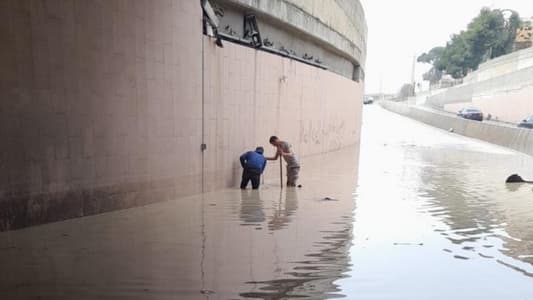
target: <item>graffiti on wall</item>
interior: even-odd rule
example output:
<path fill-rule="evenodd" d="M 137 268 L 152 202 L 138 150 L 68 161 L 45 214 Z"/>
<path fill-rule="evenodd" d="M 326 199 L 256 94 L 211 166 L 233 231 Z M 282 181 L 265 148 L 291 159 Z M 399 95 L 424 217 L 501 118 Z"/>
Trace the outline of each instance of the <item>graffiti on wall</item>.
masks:
<path fill-rule="evenodd" d="M 321 145 L 319 144 L 325 145 L 327 151 L 338 150 L 344 146 L 343 141 L 345 141 L 346 132 L 347 128 L 345 120 L 335 120 L 322 121 L 320 120 L 305 120 L 302 126 L 301 138 L 302 144 Z"/>

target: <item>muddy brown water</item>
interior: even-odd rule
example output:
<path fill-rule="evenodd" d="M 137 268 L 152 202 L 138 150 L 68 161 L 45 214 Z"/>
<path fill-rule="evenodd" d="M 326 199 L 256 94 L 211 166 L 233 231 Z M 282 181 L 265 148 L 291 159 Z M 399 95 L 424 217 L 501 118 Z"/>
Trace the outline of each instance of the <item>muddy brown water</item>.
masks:
<path fill-rule="evenodd" d="M 533 185 L 504 183 L 505 177 L 513 172 L 533 180 L 533 159 L 522 154 L 432 128 L 385 111 L 376 106 L 365 106 L 361 147 L 345 149 L 328 155 L 306 159 L 302 168 L 302 189 L 278 189 L 277 180 L 267 183 L 258 191 L 230 189 L 109 213 L 0 233 L 0 299 L 326 299 L 333 298 L 360 299 L 533 299 Z"/>

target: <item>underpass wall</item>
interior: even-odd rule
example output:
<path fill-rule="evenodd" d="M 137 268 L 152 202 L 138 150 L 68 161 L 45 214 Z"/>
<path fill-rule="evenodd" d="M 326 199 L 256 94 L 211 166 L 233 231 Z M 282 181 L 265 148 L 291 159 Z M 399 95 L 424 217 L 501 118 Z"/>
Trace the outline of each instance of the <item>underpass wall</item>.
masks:
<path fill-rule="evenodd" d="M 484 141 L 516 150 L 525 153 L 529 155 L 533 155 L 533 131 L 529 129 L 519 128 L 495 124 L 491 123 L 474 121 L 460 118 L 445 113 L 441 113 L 418 107 L 395 102 L 384 101 L 380 104 L 386 109 L 435 127 L 448 131 L 452 128 L 454 133 Z"/>
<path fill-rule="evenodd" d="M 275 135 L 290 143 L 298 157 L 303 158 L 338 150 L 359 143 L 363 87 L 363 83 L 350 80 L 340 75 L 275 55 L 230 43 L 225 43 L 223 48 L 216 47 L 212 40 L 205 38 L 206 89 L 205 112 L 205 128 L 206 142 L 208 149 L 205 153 L 204 180 L 206 190 L 237 185 L 240 181 L 241 169 L 238 159 L 239 155 L 258 146 L 265 147 L 265 156 L 275 156 L 274 148 L 267 142 L 270 136 Z M 268 162 L 265 178 L 279 178 L 278 161 Z"/>
<path fill-rule="evenodd" d="M 273 134 L 290 142 L 304 162 L 306 157 L 336 150 L 359 143 L 363 84 L 331 72 L 247 47 L 224 42 L 224 48 L 215 47 L 214 40 L 202 35 L 202 11 L 199 1 L 59 1 L 0 1 L 0 148 L 0 231 L 164 201 L 215 189 L 236 186 L 240 176 L 239 155 L 259 145 L 265 146 L 267 156 L 274 153 L 267 139 Z M 277 178 L 279 170 L 275 161 L 266 174 L 267 179 Z M 208 145 L 206 151 L 201 150 L 201 143 Z"/>

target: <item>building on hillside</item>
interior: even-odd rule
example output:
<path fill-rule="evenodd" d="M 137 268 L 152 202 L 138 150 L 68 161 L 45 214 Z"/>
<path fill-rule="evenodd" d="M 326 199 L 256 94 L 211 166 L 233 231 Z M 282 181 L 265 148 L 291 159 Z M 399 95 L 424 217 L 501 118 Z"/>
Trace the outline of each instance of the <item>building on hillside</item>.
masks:
<path fill-rule="evenodd" d="M 514 50 L 516 51 L 527 48 L 531 47 L 533 44 L 533 18 L 523 20 L 523 24 L 519 29 L 518 27 L 514 46 Z"/>

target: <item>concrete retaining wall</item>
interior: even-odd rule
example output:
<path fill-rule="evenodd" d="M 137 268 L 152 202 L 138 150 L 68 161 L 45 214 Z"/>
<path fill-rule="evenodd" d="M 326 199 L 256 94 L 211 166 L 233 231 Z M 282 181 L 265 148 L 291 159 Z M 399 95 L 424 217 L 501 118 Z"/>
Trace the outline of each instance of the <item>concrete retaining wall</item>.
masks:
<path fill-rule="evenodd" d="M 455 112 L 464 107 L 475 107 L 481 109 L 485 115 L 489 114 L 502 121 L 513 123 L 517 123 L 528 116 L 533 114 L 533 103 L 532 99 L 533 83 L 533 48 L 528 48 L 500 57 L 482 64 L 477 71 L 473 72 L 466 77 L 463 84 L 443 90 L 437 94 L 428 97 L 427 104 L 441 108 L 451 112 Z"/>
<path fill-rule="evenodd" d="M 266 43 L 265 48 L 276 50 L 313 63 L 319 63 L 329 70 L 348 78 L 357 80 L 364 75 L 364 66 L 366 54 L 366 40 L 367 32 L 363 9 L 359 1 L 283 0 L 210 0 L 220 16 L 220 32 L 234 38 L 249 39 L 244 32 L 243 21 L 246 14 L 253 13 L 256 17 L 261 37 Z"/>
<path fill-rule="evenodd" d="M 524 69 L 533 67 L 533 48 L 528 48 L 495 58 L 484 63 L 479 66 L 478 70 L 469 74 L 465 77 L 463 82 L 467 83 L 480 82 L 512 73 Z"/>
<path fill-rule="evenodd" d="M 215 47 L 214 41 L 202 35 L 202 13 L 199 1 L 0 1 L 0 231 L 135 206 L 236 185 L 240 175 L 239 155 L 259 145 L 265 146 L 267 156 L 274 153 L 267 140 L 273 133 L 292 143 L 297 154 L 305 157 L 339 149 L 359 142 L 363 82 L 356 82 L 339 75 L 274 55 L 226 42 L 223 48 Z M 278 174 L 275 166 L 265 175 L 272 178 Z M 208 146 L 205 152 L 199 148 L 203 142 Z"/>
<path fill-rule="evenodd" d="M 533 130 L 500 125 L 484 122 L 473 121 L 460 118 L 447 114 L 430 111 L 426 109 L 401 103 L 384 101 L 380 104 L 385 108 L 396 113 L 406 116 L 426 124 L 445 130 L 453 129 L 454 133 L 481 140 L 509 148 L 531 155 L 533 155 Z"/>
<path fill-rule="evenodd" d="M 259 12 L 279 21 L 304 33 L 310 38 L 319 40 L 344 53 L 358 62 L 363 66 L 366 59 L 366 50 L 367 28 L 364 12 L 359 0 L 352 0 L 348 1 L 344 0 L 329 1 L 317 0 L 215 0 L 214 3 L 232 3 Z"/>
<path fill-rule="evenodd" d="M 475 98 L 470 101 L 458 103 L 444 104 L 444 110 L 451 112 L 456 112 L 460 109 L 466 107 L 475 107 L 480 109 L 486 115 L 491 114 L 493 118 L 503 121 L 515 124 L 533 114 L 533 85 L 524 87 L 504 93 L 498 93 Z M 531 72 L 533 77 L 533 69 L 532 67 Z"/>

